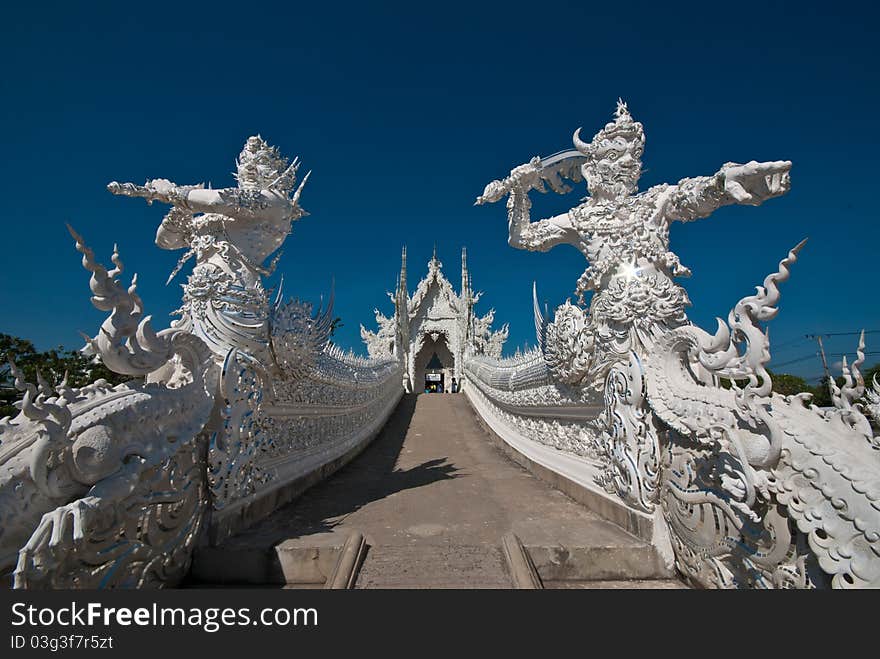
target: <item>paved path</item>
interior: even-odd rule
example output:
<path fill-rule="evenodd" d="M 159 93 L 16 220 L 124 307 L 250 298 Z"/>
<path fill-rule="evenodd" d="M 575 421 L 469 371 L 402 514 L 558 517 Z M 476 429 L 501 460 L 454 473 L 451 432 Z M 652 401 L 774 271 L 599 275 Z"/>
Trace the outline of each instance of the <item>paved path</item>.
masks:
<path fill-rule="evenodd" d="M 463 394 L 406 395 L 384 429 L 362 454 L 330 479 L 311 488 L 297 500 L 231 540 L 232 546 L 272 546 L 293 538 L 301 547 L 340 532 L 361 531 L 370 547 L 357 579 L 357 587 L 511 587 L 511 577 L 501 549 L 501 536 L 513 530 L 527 546 L 549 547 L 564 559 L 572 547 L 615 548 L 645 556 L 650 549 L 643 542 L 598 517 L 508 459 L 495 446 Z"/>

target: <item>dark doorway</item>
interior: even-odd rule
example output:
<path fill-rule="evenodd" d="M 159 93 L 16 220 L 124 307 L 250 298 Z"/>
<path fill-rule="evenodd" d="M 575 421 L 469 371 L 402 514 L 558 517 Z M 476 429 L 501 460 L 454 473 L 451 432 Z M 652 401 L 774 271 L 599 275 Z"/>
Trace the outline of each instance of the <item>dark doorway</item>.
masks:
<path fill-rule="evenodd" d="M 448 347 L 446 337 L 441 334 L 435 339 L 428 336 L 415 358 L 413 384 L 417 391 L 428 393 L 446 393 L 448 384 L 455 372 L 455 359 Z"/>
<path fill-rule="evenodd" d="M 425 381 L 425 393 L 443 393 L 445 390 L 445 383 L 443 369 L 445 367 L 435 351 L 426 366 Z"/>

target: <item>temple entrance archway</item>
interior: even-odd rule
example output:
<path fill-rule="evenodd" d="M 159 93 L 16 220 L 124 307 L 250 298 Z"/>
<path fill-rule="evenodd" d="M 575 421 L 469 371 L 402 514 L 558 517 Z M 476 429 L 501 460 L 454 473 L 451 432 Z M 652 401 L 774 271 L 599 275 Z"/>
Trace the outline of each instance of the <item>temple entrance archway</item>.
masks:
<path fill-rule="evenodd" d="M 426 336 L 424 342 L 415 357 L 414 364 L 414 379 L 413 384 L 415 391 L 420 392 L 439 390 L 446 392 L 450 390 L 452 379 L 455 375 L 455 358 L 447 343 L 446 334 L 438 334 L 435 336 Z"/>

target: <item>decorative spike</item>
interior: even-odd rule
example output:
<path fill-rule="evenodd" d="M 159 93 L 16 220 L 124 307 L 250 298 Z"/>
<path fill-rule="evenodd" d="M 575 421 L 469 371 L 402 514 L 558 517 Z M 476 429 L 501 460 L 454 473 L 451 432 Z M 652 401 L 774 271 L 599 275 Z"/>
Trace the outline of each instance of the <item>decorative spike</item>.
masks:
<path fill-rule="evenodd" d="M 470 287 L 469 274 L 467 264 L 467 254 L 466 247 L 462 247 L 462 263 L 461 286 L 461 297 L 469 302 L 470 300 Z"/>
<path fill-rule="evenodd" d="M 43 376 L 41 371 L 38 367 L 36 370 L 36 377 L 40 394 L 44 397 L 49 397 L 54 393 L 52 388 Z"/>
<path fill-rule="evenodd" d="M 302 181 L 298 187 L 291 200 L 291 204 L 295 207 L 298 203 L 304 187 L 311 175 L 311 171 L 309 171 L 304 177 Z"/>
<path fill-rule="evenodd" d="M 536 281 L 533 281 L 533 308 L 536 337 L 539 348 L 543 351 L 545 347 L 546 335 L 546 327 L 547 325 L 546 316 L 542 314 L 538 300 L 536 284 Z"/>
<path fill-rule="evenodd" d="M 399 277 L 399 285 L 398 292 L 402 300 L 408 296 L 407 275 L 407 248 L 405 244 L 402 249 L 401 264 L 401 269 Z"/>

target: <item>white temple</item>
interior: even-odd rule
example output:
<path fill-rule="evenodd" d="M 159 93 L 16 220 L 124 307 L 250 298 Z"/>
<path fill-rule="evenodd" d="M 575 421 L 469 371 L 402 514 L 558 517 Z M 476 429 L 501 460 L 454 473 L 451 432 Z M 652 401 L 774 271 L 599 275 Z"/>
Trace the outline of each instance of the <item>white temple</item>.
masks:
<path fill-rule="evenodd" d="M 409 392 L 441 389 L 449 392 L 454 378 L 459 387 L 462 380 L 464 356 L 468 352 L 499 358 L 509 331 L 506 323 L 498 332 L 490 329 L 494 316 L 494 308 L 482 317 L 475 316 L 473 309 L 482 294 L 473 292 L 467 265 L 466 247 L 462 251 L 461 288 L 458 294 L 442 271 L 442 263 L 437 259 L 436 248 L 429 263 L 427 275 L 419 282 L 413 295 L 409 296 L 407 285 L 406 246 L 402 252 L 401 269 L 395 293 L 389 295 L 396 306 L 393 317 L 386 317 L 379 310 L 375 310 L 378 332 L 372 332 L 361 326 L 361 334 L 370 356 L 376 358 L 390 354 L 402 358 L 405 366 L 404 387 Z"/>
<path fill-rule="evenodd" d="M 761 285 L 734 304 L 713 335 L 687 319 L 688 294 L 675 280 L 690 273 L 670 248 L 670 224 L 698 220 L 731 203 L 756 206 L 789 192 L 791 161 L 725 163 L 717 172 L 638 190 L 646 135 L 621 100 L 613 118 L 588 143 L 575 130 L 572 149 L 527 162 L 486 186 L 478 204 L 507 200 L 508 245 L 535 252 L 568 243 L 582 252 L 588 264 L 576 285 L 577 300 L 542 313 L 533 287 L 536 348 L 501 359 L 507 328 L 491 331 L 494 310 L 479 318 L 464 249 L 459 293 L 449 283 L 434 250 L 426 275 L 408 295 L 405 247 L 390 319 L 377 311 L 378 332 L 361 330 L 371 358 L 345 353 L 330 342 L 333 310 L 281 296 L 270 302 L 266 282 L 295 221 L 303 217 L 298 160 L 289 161 L 257 135 L 248 139 L 236 162 L 236 186 L 216 189 L 152 178 L 145 185 L 111 182 L 110 193 L 170 205 L 155 239 L 162 249 L 185 250 L 176 270 L 194 256 L 196 262 L 184 288 L 179 320 L 157 332 L 133 281 L 122 282 L 123 263 L 114 249 L 109 270 L 71 228 L 89 283 L 92 305 L 108 315 L 84 349 L 113 372 L 134 378 L 114 387 L 102 378 L 78 388 L 37 377 L 34 385 L 12 361 L 9 370 L 21 395 L 16 416 L 0 418 L 0 579 L 12 577 L 15 588 L 144 588 L 179 584 L 189 573 L 197 545 L 217 547 L 355 457 L 383 428 L 406 392 L 451 391 L 454 377 L 468 403 L 516 461 L 555 483 L 607 521 L 650 544 L 657 562 L 695 586 L 725 588 L 880 588 L 880 381 L 869 390 L 861 371 L 866 356 L 863 332 L 853 361 L 842 361 L 842 381 L 830 381 L 833 409 L 810 405 L 810 391 L 786 396 L 773 391 L 768 323 L 779 311 L 780 291 L 805 241 L 793 247 Z M 586 183 L 590 196 L 566 213 L 533 221 L 529 193 L 572 190 L 563 180 Z M 341 557 L 326 583 L 343 589 L 355 584 Z M 366 541 L 360 531 L 347 540 L 342 554 L 360 556 Z M 513 535 L 520 567 L 528 563 L 527 549 Z M 540 587 L 540 577 L 526 568 L 528 587 Z M 482 432 L 469 438 L 474 444 L 488 439 Z M 448 402 L 429 398 L 435 410 Z"/>

